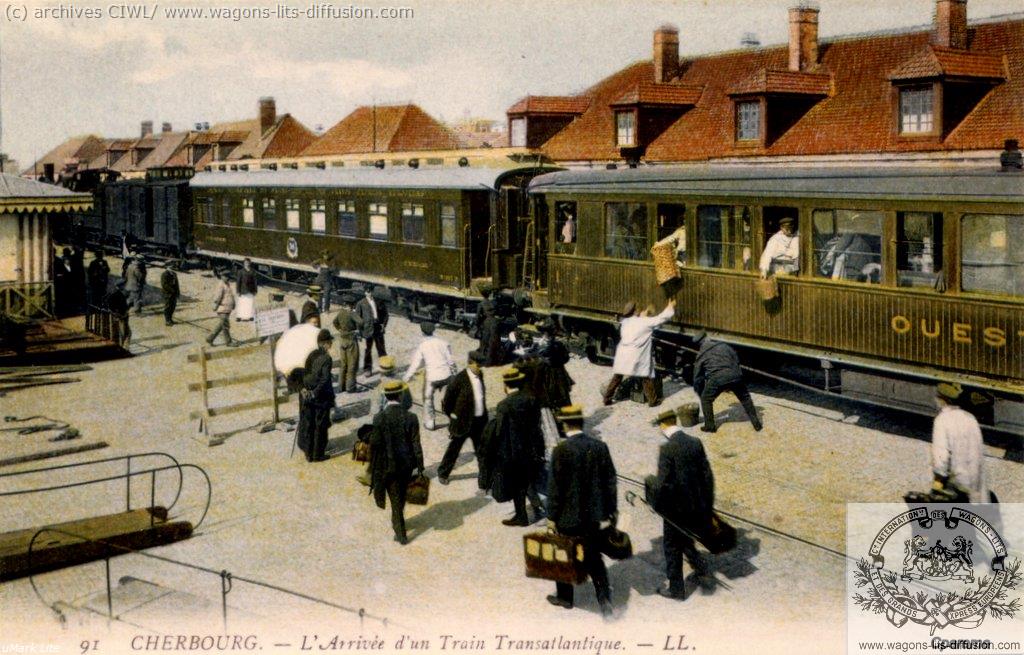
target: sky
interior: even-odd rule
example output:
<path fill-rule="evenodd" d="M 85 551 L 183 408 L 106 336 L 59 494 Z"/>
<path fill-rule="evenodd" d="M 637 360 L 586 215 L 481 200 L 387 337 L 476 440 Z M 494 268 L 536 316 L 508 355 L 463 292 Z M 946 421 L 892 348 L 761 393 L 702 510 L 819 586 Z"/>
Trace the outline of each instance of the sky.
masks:
<path fill-rule="evenodd" d="M 108 137 L 137 137 L 141 121 L 170 122 L 177 131 L 204 122 L 255 118 L 260 96 L 274 96 L 279 114 L 287 112 L 311 128 L 329 128 L 359 105 L 414 102 L 436 117 L 451 121 L 470 115 L 504 120 L 504 110 L 527 93 L 564 95 L 579 92 L 634 61 L 650 59 L 653 30 L 670 23 L 679 30 L 682 56 L 735 49 L 744 33 L 753 31 L 765 46 L 787 42 L 787 10 L 797 0 L 350 0 L 314 3 L 310 0 L 189 2 L 169 0 L 120 0 L 44 3 L 20 0 L 0 6 L 0 149 L 25 166 L 70 136 L 90 133 Z M 820 38 L 930 24 L 934 11 L 934 0 L 818 0 Z M 970 20 L 1024 10 L 1023 0 L 968 0 Z M 330 12 L 352 7 L 373 9 L 410 8 L 412 17 L 388 19 L 337 18 Z M 185 18 L 168 15 L 180 10 L 203 10 L 203 16 Z M 147 17 L 121 16 L 144 11 Z"/>

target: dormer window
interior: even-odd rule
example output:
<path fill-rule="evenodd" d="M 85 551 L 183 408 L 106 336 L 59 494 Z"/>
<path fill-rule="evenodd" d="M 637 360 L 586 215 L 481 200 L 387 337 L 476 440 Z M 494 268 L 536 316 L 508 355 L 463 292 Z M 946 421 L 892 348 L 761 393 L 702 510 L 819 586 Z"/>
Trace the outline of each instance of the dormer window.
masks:
<path fill-rule="evenodd" d="M 510 120 L 510 145 L 513 147 L 526 147 L 527 143 L 527 131 L 526 118 L 515 118 Z"/>
<path fill-rule="evenodd" d="M 632 111 L 615 111 L 616 125 L 616 143 L 618 147 L 631 147 L 636 145 L 636 114 Z"/>
<path fill-rule="evenodd" d="M 742 101 L 736 103 L 736 137 L 737 141 L 759 141 L 761 138 L 761 103 L 757 100 L 751 101 Z"/>
<path fill-rule="evenodd" d="M 929 134 L 934 132 L 934 90 L 932 86 L 904 88 L 900 90 L 900 131 L 904 134 Z"/>

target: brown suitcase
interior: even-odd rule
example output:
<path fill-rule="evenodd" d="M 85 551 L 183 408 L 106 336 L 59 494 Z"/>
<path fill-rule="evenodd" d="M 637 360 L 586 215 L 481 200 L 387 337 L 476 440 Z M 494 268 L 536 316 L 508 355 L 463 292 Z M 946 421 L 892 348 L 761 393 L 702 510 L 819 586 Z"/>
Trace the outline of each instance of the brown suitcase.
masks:
<path fill-rule="evenodd" d="M 773 275 L 763 279 L 756 280 L 756 289 L 758 294 L 762 301 L 769 302 L 779 297 L 779 287 L 776 277 Z"/>
<path fill-rule="evenodd" d="M 583 561 L 584 555 L 582 539 L 550 532 L 535 532 L 524 535 L 523 539 L 526 570 L 526 576 L 571 584 L 580 584 L 588 578 Z"/>
<path fill-rule="evenodd" d="M 671 280 L 679 278 L 680 276 L 676 259 L 676 251 L 674 246 L 669 243 L 656 243 L 651 250 L 657 284 L 662 285 Z"/>
<path fill-rule="evenodd" d="M 425 505 L 428 503 L 430 482 L 429 478 L 421 474 L 410 481 L 407 487 L 407 492 L 406 499 L 407 503 L 417 505 Z"/>
<path fill-rule="evenodd" d="M 370 446 L 368 442 L 356 441 L 353 447 L 352 456 L 354 461 L 359 462 L 365 462 L 369 461 L 370 451 Z"/>

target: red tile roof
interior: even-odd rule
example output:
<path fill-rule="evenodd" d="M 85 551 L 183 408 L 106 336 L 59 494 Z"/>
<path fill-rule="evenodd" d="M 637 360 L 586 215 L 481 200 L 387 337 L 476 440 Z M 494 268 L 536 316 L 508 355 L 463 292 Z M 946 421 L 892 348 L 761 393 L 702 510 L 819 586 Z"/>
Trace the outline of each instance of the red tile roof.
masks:
<path fill-rule="evenodd" d="M 832 79 L 831 74 L 762 69 L 734 87 L 729 91 L 729 95 L 768 94 L 829 95 Z"/>
<path fill-rule="evenodd" d="M 969 25 L 970 51 L 947 56 L 941 48 L 931 50 L 949 71 L 991 71 L 990 63 L 981 66 L 977 57 L 963 55 L 982 54 L 985 61 L 1005 61 L 1005 81 L 995 86 L 943 140 L 908 140 L 896 134 L 890 74 L 930 47 L 931 30 L 827 40 L 820 42 L 820 69 L 832 72 L 832 93 L 814 104 L 794 125 L 764 148 L 737 148 L 734 138 L 734 105 L 729 93 L 741 83 L 756 77 L 762 71 L 785 71 L 788 67 L 788 45 L 701 56 L 682 63 L 679 83 L 705 87 L 699 101 L 649 144 L 644 157 L 656 161 L 688 161 L 748 155 L 814 155 L 1002 148 L 1003 139 L 1024 137 L 1024 19 L 1016 17 Z M 613 112 L 609 105 L 640 83 L 653 80 L 653 63 L 637 62 L 599 82 L 579 96 L 590 101 L 588 110 L 542 145 L 543 152 L 557 161 L 594 160 L 618 160 L 621 155 L 614 143 Z"/>
<path fill-rule="evenodd" d="M 517 102 L 507 110 L 507 114 L 581 114 L 585 112 L 590 104 L 590 98 L 583 96 L 526 96 Z"/>
<path fill-rule="evenodd" d="M 618 98 L 611 103 L 613 106 L 634 105 L 657 105 L 678 106 L 695 105 L 699 100 L 703 91 L 703 85 L 660 84 L 649 81 L 642 81 L 629 88 Z"/>
<path fill-rule="evenodd" d="M 36 175 L 43 175 L 45 164 L 53 164 L 55 173 L 59 174 L 64 170 L 66 165 L 74 163 L 80 168 L 84 168 L 92 161 L 102 156 L 105 163 L 107 141 L 95 135 L 86 135 L 68 139 L 54 148 L 39 159 L 32 165 L 22 171 L 21 175 L 27 176 Z"/>
<path fill-rule="evenodd" d="M 964 77 L 998 80 L 1006 78 L 1006 70 L 1004 58 L 1000 56 L 952 49 L 935 46 L 928 46 L 898 66 L 888 77 L 892 80 L 907 80 L 943 77 Z"/>
<path fill-rule="evenodd" d="M 359 107 L 303 150 L 301 155 L 336 155 L 358 153 L 456 149 L 460 146 L 456 135 L 448 128 L 416 106 L 410 105 Z"/>

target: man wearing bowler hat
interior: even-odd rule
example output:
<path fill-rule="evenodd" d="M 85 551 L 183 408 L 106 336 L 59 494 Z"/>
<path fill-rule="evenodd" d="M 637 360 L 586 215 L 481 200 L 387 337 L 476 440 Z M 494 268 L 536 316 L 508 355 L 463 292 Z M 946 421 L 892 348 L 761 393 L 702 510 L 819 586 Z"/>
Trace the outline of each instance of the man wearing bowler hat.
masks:
<path fill-rule="evenodd" d="M 685 433 L 678 424 L 675 410 L 667 410 L 658 414 L 651 423 L 659 428 L 667 440 L 659 449 L 657 476 L 648 476 L 644 484 L 648 504 L 663 518 L 663 546 L 668 584 L 657 589 L 657 593 L 667 598 L 681 600 L 686 598 L 683 571 L 683 558 L 704 578 L 707 566 L 697 553 L 693 537 L 705 534 L 711 521 L 714 499 L 714 479 L 702 442 L 698 439 Z"/>
<path fill-rule="evenodd" d="M 298 445 L 304 452 L 308 461 L 317 462 L 328 459 L 325 454 L 331 420 L 331 414 L 335 404 L 335 393 L 333 388 L 332 371 L 333 363 L 330 353 L 333 337 L 329 330 L 321 329 L 317 339 L 318 348 L 307 357 L 304 368 L 301 410 L 304 414 L 304 420 L 300 421 L 302 428 L 298 436 Z"/>
<path fill-rule="evenodd" d="M 600 532 L 613 523 L 617 515 L 617 488 L 616 471 L 607 445 L 585 434 L 582 407 L 570 406 L 561 409 L 556 418 L 563 424 L 566 438 L 553 449 L 548 498 L 549 526 L 561 534 L 582 538 L 584 564 L 593 583 L 602 615 L 607 619 L 613 615 L 607 571 L 599 549 Z M 574 605 L 574 587 L 568 583 L 556 582 L 556 594 L 547 596 L 548 603 L 570 610 Z"/>
<path fill-rule="evenodd" d="M 400 401 L 403 393 L 408 393 L 408 386 L 403 382 L 395 380 L 384 384 L 384 391 L 387 401 L 385 409 L 374 417 L 370 443 L 371 490 L 378 508 L 385 509 L 385 496 L 391 507 L 391 515 L 395 541 L 403 545 L 408 543 L 404 515 L 408 483 L 424 468 L 423 455 L 420 441 L 418 420 L 413 414 L 401 406 Z"/>

